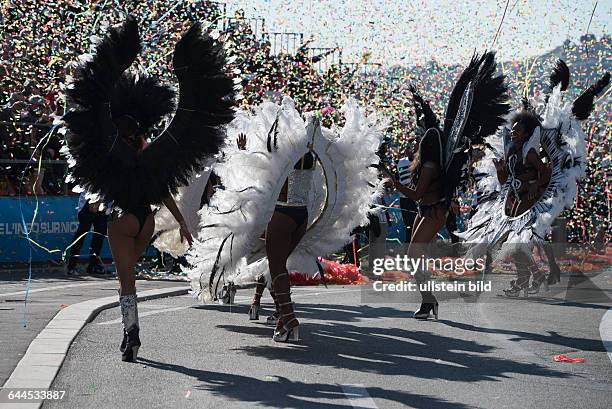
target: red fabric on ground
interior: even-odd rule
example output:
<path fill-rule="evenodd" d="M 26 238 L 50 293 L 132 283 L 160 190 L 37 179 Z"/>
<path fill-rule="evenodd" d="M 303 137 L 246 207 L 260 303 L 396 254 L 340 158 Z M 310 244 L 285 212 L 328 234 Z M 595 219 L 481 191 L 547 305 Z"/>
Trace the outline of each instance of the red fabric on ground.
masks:
<path fill-rule="evenodd" d="M 585 358 L 571 358 L 566 355 L 562 354 L 558 355 L 553 356 L 553 361 L 558 362 L 577 363 L 581 363 L 585 362 Z"/>

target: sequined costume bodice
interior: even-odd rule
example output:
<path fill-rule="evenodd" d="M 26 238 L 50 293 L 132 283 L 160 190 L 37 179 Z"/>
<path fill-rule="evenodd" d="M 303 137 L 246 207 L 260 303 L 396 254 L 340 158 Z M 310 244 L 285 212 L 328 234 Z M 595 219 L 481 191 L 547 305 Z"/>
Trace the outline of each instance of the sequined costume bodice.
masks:
<path fill-rule="evenodd" d="M 315 166 L 315 162 L 311 155 L 312 154 L 307 154 L 300 160 L 290 172 L 287 178 L 287 201 L 277 201 L 277 204 L 284 206 L 299 207 L 307 207 L 308 203 L 308 196 L 311 186 Z"/>

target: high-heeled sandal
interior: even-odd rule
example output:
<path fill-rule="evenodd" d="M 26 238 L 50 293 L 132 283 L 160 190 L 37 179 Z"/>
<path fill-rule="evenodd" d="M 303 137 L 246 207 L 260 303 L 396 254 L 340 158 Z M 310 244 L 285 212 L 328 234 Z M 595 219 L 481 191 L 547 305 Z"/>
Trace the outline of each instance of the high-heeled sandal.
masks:
<path fill-rule="evenodd" d="M 299 322 L 295 316 L 294 312 L 293 303 L 290 297 L 290 292 L 285 293 L 276 293 L 276 296 L 279 301 L 279 309 L 280 315 L 273 336 L 273 340 L 277 342 L 298 341 L 299 339 Z M 286 295 L 286 302 L 281 302 L 281 301 Z"/>
<path fill-rule="evenodd" d="M 296 342 L 300 340 L 299 335 L 299 321 L 296 325 L 289 329 L 285 326 L 282 327 L 282 330 L 275 330 L 273 337 L 274 342 L 287 342 L 289 341 Z M 297 321 L 297 319 L 293 317 L 292 321 Z"/>
<path fill-rule="evenodd" d="M 286 271 L 273 278 L 272 285 L 274 290 L 277 307 L 277 311 L 279 311 L 279 317 L 273 336 L 273 340 L 276 342 L 280 342 L 295 341 L 299 340 L 299 329 L 298 331 L 299 322 L 295 317 L 293 305 L 290 294 L 290 283 L 288 274 Z M 287 281 L 279 281 L 279 279 Z"/>
<path fill-rule="evenodd" d="M 512 280 L 508 289 L 504 289 L 503 291 L 507 297 L 518 297 L 522 292 L 524 297 L 528 297 L 528 280 L 527 282 L 519 283 L 518 280 Z"/>

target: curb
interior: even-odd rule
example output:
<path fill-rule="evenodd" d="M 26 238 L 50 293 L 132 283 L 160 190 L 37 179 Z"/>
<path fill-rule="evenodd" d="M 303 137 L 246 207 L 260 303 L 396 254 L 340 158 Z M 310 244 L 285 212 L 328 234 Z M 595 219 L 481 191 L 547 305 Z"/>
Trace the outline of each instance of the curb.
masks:
<path fill-rule="evenodd" d="M 119 305 L 118 296 L 111 296 L 85 301 L 70 305 L 57 313 L 54 317 L 30 344 L 26 352 L 5 383 L 2 388 L 30 388 L 42 390 L 49 390 L 65 358 L 71 344 L 84 326 L 91 321 L 102 311 Z M 138 296 L 138 301 L 144 301 L 152 299 L 182 295 L 188 294 L 189 287 L 168 287 L 170 288 L 143 291 Z M 5 409 L 13 408 L 18 409 L 39 409 L 44 401 L 36 402 L 29 401 L 21 403 L 0 403 L 0 408 Z"/>

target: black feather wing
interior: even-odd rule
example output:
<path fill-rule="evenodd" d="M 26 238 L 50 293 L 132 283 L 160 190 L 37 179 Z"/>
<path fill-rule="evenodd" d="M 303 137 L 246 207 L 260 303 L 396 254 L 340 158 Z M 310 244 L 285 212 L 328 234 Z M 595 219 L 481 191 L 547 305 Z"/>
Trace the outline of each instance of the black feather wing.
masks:
<path fill-rule="evenodd" d="M 222 44 L 211 37 L 210 32 L 204 32 L 200 24 L 196 23 L 187 31 L 176 45 L 173 60 L 173 68 L 179 82 L 179 100 L 177 110 L 168 128 L 138 156 L 138 174 L 141 182 L 148 190 L 140 192 L 144 203 L 158 203 L 170 193 L 175 194 L 179 186 L 187 184 L 191 175 L 202 168 L 202 159 L 206 156 L 216 154 L 225 139 L 223 125 L 228 124 L 234 117 L 235 90 L 233 80 L 224 74 L 225 64 L 225 56 Z"/>
<path fill-rule="evenodd" d="M 112 149 L 117 131 L 111 117 L 111 101 L 115 87 L 126 69 L 133 63 L 141 49 L 137 21 L 129 16 L 121 26 L 111 28 L 105 38 L 96 46 L 94 54 L 79 65 L 75 71 L 73 81 L 67 91 L 68 101 L 72 108 L 64 115 L 63 120 L 68 132 L 66 137 L 68 150 L 73 160 L 70 173 L 76 183 L 91 192 L 100 193 L 107 198 L 114 198 L 112 185 L 114 181 L 109 178 L 108 171 L 121 163 L 121 159 L 106 155 Z M 128 163 L 133 161 L 135 156 L 122 158 Z"/>
<path fill-rule="evenodd" d="M 575 117 L 579 120 L 584 120 L 588 118 L 594 107 L 594 98 L 598 95 L 607 87 L 610 81 L 610 73 L 608 72 L 594 84 L 585 90 L 573 103 L 572 111 Z"/>
<path fill-rule="evenodd" d="M 422 96 L 414 84 L 410 84 L 409 89 L 413 96 L 413 100 L 415 108 L 417 126 L 424 132 L 428 129 L 433 128 L 440 130 L 440 126 L 439 121 L 437 117 L 433 111 L 430 105 Z"/>
<path fill-rule="evenodd" d="M 460 106 L 461 100 L 468 85 L 472 81 L 476 75 L 484 57 L 474 53 L 470 62 L 460 75 L 452 91 L 447 105 L 443 124 L 445 139 L 447 139 L 454 123 Z"/>
<path fill-rule="evenodd" d="M 566 91 L 569 85 L 570 75 L 569 68 L 563 60 L 559 59 L 557 62 L 550 75 L 549 81 L 550 93 L 559 84 L 561 84 L 561 91 Z"/>
<path fill-rule="evenodd" d="M 461 87 L 466 96 L 460 96 L 458 104 L 453 101 L 449 102 L 449 106 L 454 105 L 455 116 L 453 121 L 462 121 L 462 131 L 458 134 L 452 130 L 459 125 L 453 123 L 448 134 L 447 147 L 454 146 L 445 157 L 446 170 L 445 183 L 445 194 L 448 199 L 452 198 L 458 188 L 466 182 L 469 170 L 470 152 L 473 145 L 484 144 L 486 137 L 495 133 L 499 127 L 505 123 L 505 117 L 510 110 L 507 89 L 502 75 L 496 75 L 495 53 L 487 52 L 481 57 L 474 57 L 467 69 L 469 74 L 460 76 L 460 81 L 469 77 L 468 83 Z M 461 107 L 466 104 L 466 98 L 471 92 L 468 107 Z M 448 108 L 447 113 L 447 118 L 452 109 Z M 463 108 L 468 108 L 464 113 Z"/>

